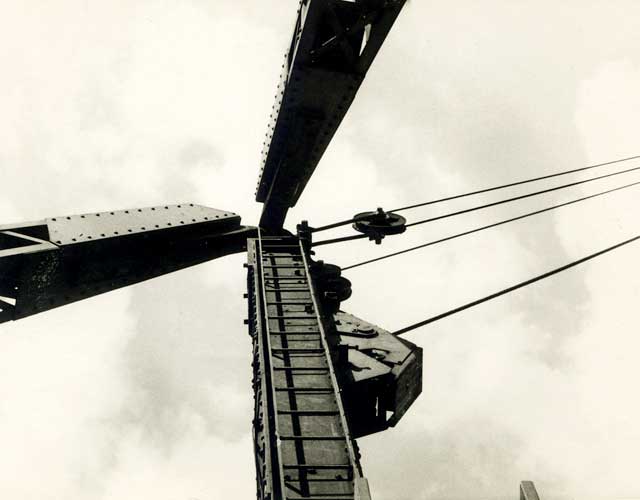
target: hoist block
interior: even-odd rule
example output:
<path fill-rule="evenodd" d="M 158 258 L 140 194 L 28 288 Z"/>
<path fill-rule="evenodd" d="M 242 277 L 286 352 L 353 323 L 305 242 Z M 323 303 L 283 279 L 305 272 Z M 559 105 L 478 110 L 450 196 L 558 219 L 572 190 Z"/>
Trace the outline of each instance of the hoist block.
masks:
<path fill-rule="evenodd" d="M 339 337 L 338 349 L 346 351 L 346 356 L 338 357 L 347 363 L 346 369 L 341 371 L 342 375 L 341 386 L 345 403 L 345 409 L 354 437 L 364 436 L 395 426 L 422 391 L 422 349 L 414 344 L 374 325 L 342 311 L 334 315 L 336 333 Z"/>

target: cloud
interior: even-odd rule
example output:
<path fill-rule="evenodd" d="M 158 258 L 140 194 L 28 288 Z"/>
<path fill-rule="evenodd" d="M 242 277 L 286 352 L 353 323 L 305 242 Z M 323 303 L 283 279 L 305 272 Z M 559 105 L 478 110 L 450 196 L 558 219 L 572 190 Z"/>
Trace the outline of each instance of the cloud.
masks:
<path fill-rule="evenodd" d="M 53 6 L 22 2 L 5 10 L 1 24 L 0 134 L 1 214 L 7 222 L 67 213 L 189 201 L 240 212 L 246 223 L 256 222 L 261 207 L 253 201 L 261 144 L 297 2 L 190 2 L 172 5 L 149 1 L 96 4 L 70 0 Z M 289 221 L 332 222 L 381 205 L 387 208 L 635 153 L 638 83 L 637 2 L 571 2 L 562 3 L 409 3 L 393 30 L 349 114 Z M 244 317 L 242 254 L 1 327 L 0 342 L 0 495 L 15 498 L 244 498 L 254 495 L 249 339 L 241 322 Z M 637 341 L 634 315 L 638 292 L 634 249 L 629 249 L 409 335 L 425 348 L 425 392 L 396 429 L 361 440 L 364 468 L 377 499 L 515 497 L 520 479 L 535 479 L 544 498 L 638 496 L 634 472 L 640 410 L 635 393 Z M 391 330 L 563 264 L 625 237 L 635 227 L 636 197 L 632 191 L 422 251 L 348 273 L 355 293 L 344 308 Z M 377 247 L 365 242 L 323 247 L 317 257 L 344 265 L 590 192 L 593 186 L 418 228 Z M 491 197 L 406 213 L 416 219 L 477 203 Z"/>

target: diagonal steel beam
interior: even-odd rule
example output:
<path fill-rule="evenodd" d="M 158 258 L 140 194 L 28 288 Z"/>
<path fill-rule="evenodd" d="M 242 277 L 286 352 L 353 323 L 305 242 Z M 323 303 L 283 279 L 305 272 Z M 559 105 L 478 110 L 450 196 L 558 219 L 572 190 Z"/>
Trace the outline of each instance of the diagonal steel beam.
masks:
<path fill-rule="evenodd" d="M 265 204 L 259 226 L 269 230 L 282 229 L 289 208 L 296 204 L 330 142 L 352 103 L 366 74 L 406 0 L 302 0 L 289 52 L 286 54 L 271 121 L 263 148 L 261 173 L 255 199 Z"/>

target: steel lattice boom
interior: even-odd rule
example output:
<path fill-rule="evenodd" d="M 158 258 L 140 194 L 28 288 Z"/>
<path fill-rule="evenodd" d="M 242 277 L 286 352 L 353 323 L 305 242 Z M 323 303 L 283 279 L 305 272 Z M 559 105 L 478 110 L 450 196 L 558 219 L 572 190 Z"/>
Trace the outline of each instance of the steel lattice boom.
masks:
<path fill-rule="evenodd" d="M 421 392 L 422 352 L 418 347 L 337 309 L 340 299 L 349 296 L 348 281 L 340 277 L 336 266 L 313 262 L 303 241 L 295 237 L 249 239 L 248 262 L 249 329 L 253 340 L 253 382 L 255 397 L 254 434 L 259 500 L 272 498 L 294 500 L 303 498 L 353 500 L 370 500 L 368 484 L 362 475 L 354 438 L 382 430 L 396 423 Z"/>

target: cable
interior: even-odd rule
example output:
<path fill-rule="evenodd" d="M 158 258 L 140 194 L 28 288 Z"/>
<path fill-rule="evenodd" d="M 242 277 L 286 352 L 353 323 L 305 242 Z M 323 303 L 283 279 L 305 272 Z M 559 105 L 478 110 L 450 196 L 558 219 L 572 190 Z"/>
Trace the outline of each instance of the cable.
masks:
<path fill-rule="evenodd" d="M 633 156 L 593 165 L 542 176 L 530 179 L 519 181 L 497 186 L 474 191 L 425 202 L 398 208 L 390 211 L 392 212 L 396 212 L 439 203 L 452 200 L 493 191 L 506 188 L 525 184 L 533 182 L 570 174 L 597 168 L 640 158 L 640 154 L 635 156 Z"/>
<path fill-rule="evenodd" d="M 492 294 L 468 303 L 401 329 L 392 333 L 395 335 L 401 335 L 408 332 L 429 324 L 452 315 L 494 299 L 547 278 L 576 266 L 631 243 L 640 240 L 640 234 L 634 237 L 614 245 L 570 263 L 555 269 Z"/>
<path fill-rule="evenodd" d="M 357 234 L 357 235 L 338 238 L 326 240 L 321 241 L 312 243 L 312 247 L 320 246 L 330 244 L 348 241 L 360 239 L 368 237 L 368 235 L 364 234 Z"/>
<path fill-rule="evenodd" d="M 619 175 L 633 171 L 640 170 L 640 167 L 634 167 L 629 169 L 624 170 L 599 176 L 554 187 L 498 201 L 489 203 L 475 207 L 465 209 L 433 217 L 408 224 L 406 227 L 410 227 L 447 218 L 503 204 L 559 190 L 591 182 L 602 179 Z"/>
<path fill-rule="evenodd" d="M 327 225 L 318 227 L 316 228 L 311 228 L 311 232 L 317 232 L 331 229 L 343 226 L 344 225 L 350 224 L 356 221 L 355 217 L 350 219 L 341 221 Z"/>
<path fill-rule="evenodd" d="M 456 195 L 446 197 L 421 203 L 398 208 L 389 211 L 396 212 L 435 204 L 489 192 L 552 178 L 593 169 L 636 159 L 640 159 L 640 155 L 629 157 L 569 170 L 505 184 Z M 356 221 L 355 217 L 315 228 L 311 228 L 311 232 L 318 232 L 335 228 L 350 224 Z M 343 241 L 339 238 L 336 242 Z M 333 240 L 326 240 L 329 242 L 334 242 Z"/>
<path fill-rule="evenodd" d="M 580 202 L 638 185 L 640 185 L 639 181 L 583 197 L 535 211 L 470 230 L 413 247 L 354 264 L 341 268 L 344 271 L 376 262 L 424 248 L 472 234 L 526 218 Z"/>
<path fill-rule="evenodd" d="M 539 195 L 603 179 L 635 171 L 640 170 L 639 166 L 628 169 L 599 176 L 554 187 L 543 190 L 530 193 L 489 203 L 482 205 L 461 210 L 417 221 L 406 225 L 407 228 L 456 216 L 472 212 Z M 359 234 L 359 235 L 343 237 L 320 241 L 312 244 L 313 247 L 355 240 L 367 237 L 367 235 Z M 617 190 L 617 189 L 602 192 L 602 194 Z M 633 183 L 623 187 L 636 185 Z M 536 212 L 531 214 L 532 215 L 540 212 Z M 588 199 L 588 196 L 583 199 Z M 577 200 L 582 202 L 582 199 Z M 563 204 L 558 206 L 565 206 Z"/>

